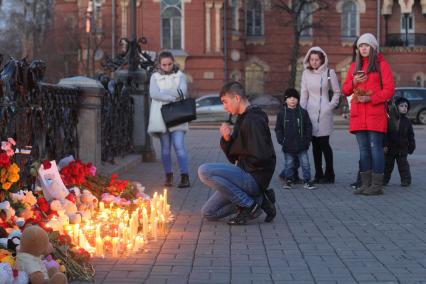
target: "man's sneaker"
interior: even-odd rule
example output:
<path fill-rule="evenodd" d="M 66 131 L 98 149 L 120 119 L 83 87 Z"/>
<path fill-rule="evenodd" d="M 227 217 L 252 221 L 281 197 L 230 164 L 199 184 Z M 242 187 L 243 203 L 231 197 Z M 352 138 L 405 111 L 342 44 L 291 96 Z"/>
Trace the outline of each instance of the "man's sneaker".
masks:
<path fill-rule="evenodd" d="M 262 211 L 259 205 L 255 202 L 252 206 L 248 207 L 240 207 L 238 210 L 238 215 L 232 218 L 228 221 L 228 225 L 246 225 L 249 220 L 251 220 L 255 219 L 261 215 Z"/>
<path fill-rule="evenodd" d="M 292 187 L 292 181 L 288 179 L 287 180 L 286 182 L 283 186 L 283 188 L 286 189 L 291 189 Z"/>
<path fill-rule="evenodd" d="M 304 183 L 304 187 L 305 189 L 309 189 L 313 190 L 316 189 L 316 188 L 312 182 L 310 181 Z"/>
<path fill-rule="evenodd" d="M 359 189 L 361 187 L 361 183 L 357 181 L 353 183 L 352 182 L 351 187 L 354 189 Z"/>

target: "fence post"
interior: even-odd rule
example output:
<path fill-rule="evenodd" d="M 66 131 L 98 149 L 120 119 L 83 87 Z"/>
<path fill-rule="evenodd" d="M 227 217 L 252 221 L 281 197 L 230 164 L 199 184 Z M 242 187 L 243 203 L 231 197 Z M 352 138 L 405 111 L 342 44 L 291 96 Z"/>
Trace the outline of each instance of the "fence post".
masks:
<path fill-rule="evenodd" d="M 78 157 L 75 157 L 85 162 L 91 162 L 98 168 L 101 164 L 101 115 L 102 97 L 105 93 L 105 89 L 99 81 L 86 77 L 78 76 L 74 77 L 61 79 L 58 85 L 78 88 L 80 91 L 80 105 L 78 113 L 77 136 L 78 134 Z"/>

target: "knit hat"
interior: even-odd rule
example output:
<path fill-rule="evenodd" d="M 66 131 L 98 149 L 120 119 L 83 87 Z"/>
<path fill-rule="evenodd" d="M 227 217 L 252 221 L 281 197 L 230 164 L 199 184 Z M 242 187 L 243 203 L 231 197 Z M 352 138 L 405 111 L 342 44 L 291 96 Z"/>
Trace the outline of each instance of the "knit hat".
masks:
<path fill-rule="evenodd" d="M 370 33 L 366 33 L 362 35 L 361 35 L 357 41 L 357 47 L 360 48 L 358 47 L 362 44 L 367 44 L 374 48 L 376 51 L 379 47 L 379 45 L 374 35 Z"/>
<path fill-rule="evenodd" d="M 410 108 L 410 104 L 409 101 L 405 98 L 401 97 L 397 97 L 395 100 L 395 105 L 398 106 L 399 104 L 406 103 L 408 105 L 407 110 L 407 112 Z"/>
<path fill-rule="evenodd" d="M 300 98 L 300 96 L 297 90 L 293 88 L 289 88 L 285 90 L 284 94 L 284 98 L 286 99 L 292 97 L 293 97 L 299 100 Z"/>

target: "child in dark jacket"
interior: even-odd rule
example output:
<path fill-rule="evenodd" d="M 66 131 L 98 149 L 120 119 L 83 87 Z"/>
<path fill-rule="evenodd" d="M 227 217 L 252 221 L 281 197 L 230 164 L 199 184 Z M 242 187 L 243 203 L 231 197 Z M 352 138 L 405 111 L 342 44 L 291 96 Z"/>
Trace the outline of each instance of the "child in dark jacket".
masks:
<path fill-rule="evenodd" d="M 399 113 L 399 118 L 396 122 L 395 127 L 389 127 L 385 140 L 385 162 L 384 185 L 388 184 L 394 167 L 395 160 L 396 160 L 401 180 L 401 186 L 406 187 L 411 184 L 411 176 L 409 164 L 407 158 L 408 154 L 412 154 L 415 149 L 415 141 L 413 128 L 411 122 L 406 116 L 410 106 L 407 99 L 400 97 L 394 101 Z"/>
<path fill-rule="evenodd" d="M 311 180 L 310 166 L 309 161 L 308 151 L 312 136 L 312 125 L 309 117 L 307 111 L 300 107 L 299 102 L 300 95 L 297 90 L 290 88 L 285 91 L 286 103 L 278 114 L 276 124 L 275 130 L 278 143 L 282 145 L 282 149 L 284 153 L 285 163 L 285 171 L 286 183 L 284 188 L 290 189 L 292 186 L 292 180 L 294 180 L 295 170 L 294 162 L 297 157 L 301 164 L 304 182 L 304 188 L 309 189 L 315 189 Z"/>

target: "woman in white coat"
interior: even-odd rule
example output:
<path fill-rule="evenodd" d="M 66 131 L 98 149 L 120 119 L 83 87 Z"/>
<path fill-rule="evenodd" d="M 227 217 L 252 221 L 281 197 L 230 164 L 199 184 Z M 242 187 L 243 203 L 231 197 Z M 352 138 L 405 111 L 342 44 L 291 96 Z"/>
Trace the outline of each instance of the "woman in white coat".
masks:
<path fill-rule="evenodd" d="M 334 183 L 335 175 L 333 165 L 333 153 L 329 142 L 329 138 L 333 130 L 333 109 L 338 105 L 340 97 L 340 89 L 337 77 L 335 71 L 328 68 L 328 59 L 326 53 L 319 47 L 312 47 L 307 53 L 304 59 L 304 69 L 301 82 L 301 96 L 300 105 L 307 110 L 312 123 L 312 145 L 315 168 L 315 172 L 314 183 Z M 323 154 L 325 161 L 325 172 L 323 172 L 322 163 L 322 158 Z M 334 93 L 330 101 L 329 92 L 330 88 Z"/>
<path fill-rule="evenodd" d="M 186 98 L 187 92 L 187 84 L 185 75 L 180 71 L 174 63 L 174 57 L 171 52 L 164 51 L 159 54 L 158 60 L 159 68 L 151 77 L 150 82 L 150 90 L 151 104 L 148 129 L 148 133 L 156 137 L 160 138 L 161 146 L 161 156 L 165 174 L 165 179 L 164 186 L 173 186 L 173 174 L 171 158 L 171 146 L 173 145 L 176 153 L 181 175 L 181 180 L 177 187 L 181 188 L 190 187 L 188 171 L 188 157 L 184 141 L 184 134 L 189 130 L 188 123 L 184 123 L 167 129 L 161 114 L 161 106 L 175 101 L 179 99 L 179 89 Z"/>

